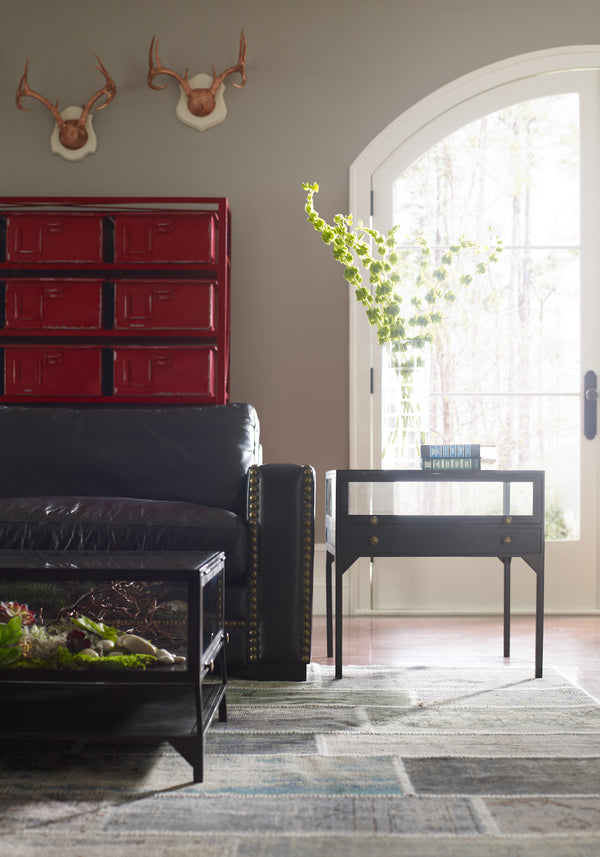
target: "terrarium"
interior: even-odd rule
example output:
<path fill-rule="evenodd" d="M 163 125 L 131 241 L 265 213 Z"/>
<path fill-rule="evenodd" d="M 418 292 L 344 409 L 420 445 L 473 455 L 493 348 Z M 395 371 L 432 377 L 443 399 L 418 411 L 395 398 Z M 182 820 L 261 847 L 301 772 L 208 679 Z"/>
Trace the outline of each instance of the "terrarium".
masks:
<path fill-rule="evenodd" d="M 189 583 L 163 580 L 87 579 L 60 577 L 17 579 L 4 573 L 0 577 L 0 670 L 30 674 L 34 671 L 131 670 L 178 671 L 187 669 L 188 648 L 192 624 L 189 613 Z M 204 606 L 203 643 L 205 649 L 219 627 L 220 577 L 216 577 L 203 590 Z"/>

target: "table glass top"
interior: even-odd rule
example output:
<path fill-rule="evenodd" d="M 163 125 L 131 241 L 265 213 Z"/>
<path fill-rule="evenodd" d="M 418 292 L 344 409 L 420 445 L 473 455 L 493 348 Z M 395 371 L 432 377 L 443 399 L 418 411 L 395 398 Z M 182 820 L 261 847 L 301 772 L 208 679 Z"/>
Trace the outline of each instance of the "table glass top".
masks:
<path fill-rule="evenodd" d="M 534 498 L 533 483 L 528 481 L 511 482 L 497 481 L 478 482 L 474 481 L 455 482 L 439 481 L 402 480 L 397 482 L 367 481 L 348 481 L 348 515 L 379 515 L 424 516 L 434 515 L 485 516 L 491 515 L 532 516 L 534 512 Z"/>

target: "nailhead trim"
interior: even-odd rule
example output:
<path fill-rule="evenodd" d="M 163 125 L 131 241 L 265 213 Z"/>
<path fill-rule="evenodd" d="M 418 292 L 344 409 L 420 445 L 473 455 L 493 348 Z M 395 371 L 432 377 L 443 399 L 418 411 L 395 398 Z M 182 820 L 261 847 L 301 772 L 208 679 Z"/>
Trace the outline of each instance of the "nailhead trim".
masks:
<path fill-rule="evenodd" d="M 314 478 L 312 468 L 308 464 L 304 468 L 303 526 L 302 595 L 302 644 L 301 651 L 303 663 L 309 663 L 311 646 L 313 569 L 314 535 Z"/>
<path fill-rule="evenodd" d="M 248 596 L 249 610 L 249 626 L 248 637 L 249 659 L 252 663 L 258 660 L 258 601 L 257 597 L 258 587 L 258 520 L 259 498 L 259 488 L 258 465 L 252 465 L 249 469 L 249 503 L 248 508 L 249 544 L 249 552 L 250 558 Z"/>

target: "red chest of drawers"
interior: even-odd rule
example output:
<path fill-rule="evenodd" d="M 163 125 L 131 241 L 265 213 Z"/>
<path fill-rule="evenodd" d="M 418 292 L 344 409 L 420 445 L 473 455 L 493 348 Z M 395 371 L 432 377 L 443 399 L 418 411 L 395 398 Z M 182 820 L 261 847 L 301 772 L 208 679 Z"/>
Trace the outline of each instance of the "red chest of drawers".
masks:
<path fill-rule="evenodd" d="M 226 198 L 0 198 L 0 240 L 2 388 L 0 402 L 123 402 L 226 403 L 229 396 L 231 215 Z"/>

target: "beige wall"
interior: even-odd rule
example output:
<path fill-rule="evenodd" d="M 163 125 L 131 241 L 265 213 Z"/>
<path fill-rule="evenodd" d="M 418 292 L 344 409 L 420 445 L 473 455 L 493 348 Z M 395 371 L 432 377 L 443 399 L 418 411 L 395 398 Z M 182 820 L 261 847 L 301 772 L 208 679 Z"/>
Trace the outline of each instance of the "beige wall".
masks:
<path fill-rule="evenodd" d="M 347 210 L 349 165 L 365 146 L 402 111 L 452 79 L 506 57 L 557 46 L 600 42 L 600 3 L 596 0 L 389 0 L 66 0 L 0 0 L 0 146 L 2 151 L 0 193 L 10 195 L 227 195 L 233 210 L 232 399 L 254 403 L 260 414 L 266 461 L 312 462 L 319 474 L 319 517 L 324 470 L 348 465 L 347 291 L 339 270 L 304 219 L 302 180 L 318 180 L 322 189 L 317 201 L 325 216 Z M 146 87 L 148 47 L 153 34 L 160 36 L 163 63 L 192 74 L 234 64 L 242 25 L 248 38 L 247 88 L 227 87 L 228 118 L 224 124 L 200 134 L 175 120 L 176 87 L 157 93 Z M 97 52 L 118 84 L 118 97 L 94 122 L 99 141 L 98 153 L 77 164 L 68 163 L 49 152 L 50 115 L 33 101 L 30 113 L 17 112 L 13 96 L 26 59 L 30 59 L 29 84 L 64 106 L 80 103 L 98 88 L 100 77 L 92 66 Z"/>

